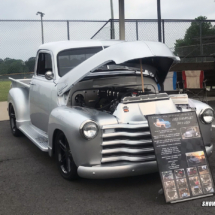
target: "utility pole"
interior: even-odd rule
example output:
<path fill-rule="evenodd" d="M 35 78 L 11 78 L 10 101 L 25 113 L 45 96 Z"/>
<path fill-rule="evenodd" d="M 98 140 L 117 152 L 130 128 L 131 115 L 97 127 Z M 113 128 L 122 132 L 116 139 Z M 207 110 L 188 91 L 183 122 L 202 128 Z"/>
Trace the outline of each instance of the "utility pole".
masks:
<path fill-rule="evenodd" d="M 42 44 L 44 44 L 44 39 L 43 26 L 43 17 L 45 14 L 41 12 L 38 11 L 36 14 L 36 15 L 40 15 L 41 17 L 41 28 L 42 40 Z"/>
<path fill-rule="evenodd" d="M 115 39 L 115 34 L 114 19 L 114 15 L 113 4 L 113 0 L 110 0 L 111 14 L 111 39 Z"/>
<path fill-rule="evenodd" d="M 124 4 L 124 0 L 119 0 L 119 27 L 120 33 L 119 31 L 120 39 L 121 40 L 125 40 L 125 17 Z"/>
<path fill-rule="evenodd" d="M 161 11 L 160 0 L 157 0 L 157 10 L 158 24 L 158 41 L 161 42 L 162 42 L 162 38 L 161 27 Z"/>

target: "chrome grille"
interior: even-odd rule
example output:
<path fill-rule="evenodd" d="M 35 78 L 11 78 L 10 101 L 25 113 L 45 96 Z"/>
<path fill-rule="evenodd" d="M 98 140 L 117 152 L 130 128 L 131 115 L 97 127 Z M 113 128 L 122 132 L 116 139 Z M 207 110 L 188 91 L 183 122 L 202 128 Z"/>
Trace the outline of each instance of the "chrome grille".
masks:
<path fill-rule="evenodd" d="M 109 163 L 121 161 L 132 162 L 145 162 L 155 160 L 154 147 L 153 149 L 152 141 L 148 125 L 147 123 L 143 124 L 139 124 L 135 125 L 125 124 L 109 125 L 103 126 L 103 132 L 102 139 L 103 137 L 102 148 L 102 163 Z"/>

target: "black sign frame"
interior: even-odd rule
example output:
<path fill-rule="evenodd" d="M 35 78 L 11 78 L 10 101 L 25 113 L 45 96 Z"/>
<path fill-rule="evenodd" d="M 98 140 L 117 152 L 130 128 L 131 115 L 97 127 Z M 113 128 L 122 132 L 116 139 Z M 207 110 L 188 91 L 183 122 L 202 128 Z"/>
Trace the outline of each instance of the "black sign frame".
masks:
<path fill-rule="evenodd" d="M 208 160 L 204 142 L 198 119 L 195 111 L 191 111 L 187 112 L 183 112 L 163 114 L 149 115 L 147 117 L 152 140 L 160 176 L 165 196 L 166 202 L 174 203 L 184 201 L 210 196 L 214 195 L 214 184 Z"/>

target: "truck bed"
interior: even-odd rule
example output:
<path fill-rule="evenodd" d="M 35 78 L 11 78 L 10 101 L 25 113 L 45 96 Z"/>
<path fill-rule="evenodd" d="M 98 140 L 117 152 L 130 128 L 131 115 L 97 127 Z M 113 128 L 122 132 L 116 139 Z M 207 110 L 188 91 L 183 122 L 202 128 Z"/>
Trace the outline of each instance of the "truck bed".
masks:
<path fill-rule="evenodd" d="M 12 83 L 12 87 L 25 87 L 30 88 L 30 83 L 31 79 L 14 79 L 10 77 L 8 78 L 10 79 Z"/>

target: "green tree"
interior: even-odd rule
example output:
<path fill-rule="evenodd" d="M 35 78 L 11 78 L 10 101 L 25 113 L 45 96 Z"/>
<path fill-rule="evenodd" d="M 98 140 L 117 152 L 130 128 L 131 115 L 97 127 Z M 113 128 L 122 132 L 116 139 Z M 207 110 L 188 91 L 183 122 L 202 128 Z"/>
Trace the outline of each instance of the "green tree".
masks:
<path fill-rule="evenodd" d="M 4 60 L 0 60 L 0 74 L 5 74 L 20 73 L 24 73 L 28 72 L 28 67 L 26 66 L 24 61 L 18 59 L 17 61 L 17 59 L 5 58 Z"/>
<path fill-rule="evenodd" d="M 8 66 L 7 73 L 9 74 L 18 73 L 22 73 L 26 72 L 26 69 L 23 61 L 21 60 L 13 60 Z"/>
<path fill-rule="evenodd" d="M 25 60 L 25 63 L 26 67 L 27 65 L 28 72 L 33 72 L 34 71 L 35 61 L 36 58 L 34 57 L 29 58 L 26 62 Z"/>
<path fill-rule="evenodd" d="M 207 17 L 203 16 L 200 16 L 195 19 L 196 21 L 191 23 L 191 26 L 186 30 L 184 38 L 176 40 L 175 47 L 175 54 L 181 55 L 185 55 L 190 53 L 188 53 L 189 51 L 193 51 L 189 48 L 189 46 L 197 45 L 200 45 L 200 24 L 201 22 L 202 36 L 203 40 L 205 36 L 215 36 L 215 29 L 211 23 L 212 22 L 207 22 Z M 182 54 L 182 49 L 179 48 L 184 47 L 187 46 L 188 48 L 187 51 L 184 49 L 185 52 Z M 203 41 L 204 43 L 204 40 Z M 198 50 L 199 52 L 199 49 Z"/>

